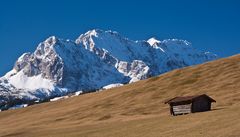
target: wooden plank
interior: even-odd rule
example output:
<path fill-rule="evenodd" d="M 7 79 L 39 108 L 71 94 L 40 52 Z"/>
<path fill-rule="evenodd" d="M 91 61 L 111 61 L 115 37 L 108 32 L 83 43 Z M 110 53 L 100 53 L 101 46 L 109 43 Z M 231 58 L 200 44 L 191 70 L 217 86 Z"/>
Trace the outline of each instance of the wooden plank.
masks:
<path fill-rule="evenodd" d="M 178 114 L 191 113 L 191 104 L 186 104 L 188 105 L 183 105 L 173 106 L 173 110 L 174 114 Z"/>
<path fill-rule="evenodd" d="M 179 111 L 174 111 L 174 114 L 187 114 L 192 112 L 190 111 L 181 111 L 177 112 Z"/>

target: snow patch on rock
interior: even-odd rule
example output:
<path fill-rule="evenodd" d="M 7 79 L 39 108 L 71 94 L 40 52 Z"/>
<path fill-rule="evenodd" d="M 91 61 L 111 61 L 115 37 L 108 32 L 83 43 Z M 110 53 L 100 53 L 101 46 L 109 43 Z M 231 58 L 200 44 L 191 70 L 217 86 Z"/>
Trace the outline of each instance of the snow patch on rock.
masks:
<path fill-rule="evenodd" d="M 9 83 L 13 85 L 15 87 L 19 89 L 26 89 L 31 90 L 42 89 L 46 89 L 53 90 L 54 88 L 54 83 L 50 80 L 42 78 L 41 74 L 36 76 L 29 77 L 24 74 L 23 71 L 18 72 L 15 76 L 14 74 L 13 76 L 9 78 Z"/>
<path fill-rule="evenodd" d="M 113 88 L 123 86 L 123 84 L 119 83 L 114 83 L 116 84 L 111 84 L 103 87 L 102 89 L 104 89 L 104 90 Z"/>

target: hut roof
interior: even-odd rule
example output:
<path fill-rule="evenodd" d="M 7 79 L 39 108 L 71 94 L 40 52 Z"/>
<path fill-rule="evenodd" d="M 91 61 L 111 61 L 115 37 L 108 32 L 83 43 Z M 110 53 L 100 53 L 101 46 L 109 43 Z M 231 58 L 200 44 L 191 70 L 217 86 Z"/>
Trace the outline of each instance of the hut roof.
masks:
<path fill-rule="evenodd" d="M 191 102 L 197 98 L 202 97 L 203 96 L 207 98 L 212 102 L 217 102 L 215 100 L 205 94 L 200 94 L 202 95 L 189 96 L 175 97 L 171 99 L 166 100 L 164 103 L 167 104 L 168 102 L 168 104 L 172 103 L 181 102 L 187 101 L 191 101 Z"/>

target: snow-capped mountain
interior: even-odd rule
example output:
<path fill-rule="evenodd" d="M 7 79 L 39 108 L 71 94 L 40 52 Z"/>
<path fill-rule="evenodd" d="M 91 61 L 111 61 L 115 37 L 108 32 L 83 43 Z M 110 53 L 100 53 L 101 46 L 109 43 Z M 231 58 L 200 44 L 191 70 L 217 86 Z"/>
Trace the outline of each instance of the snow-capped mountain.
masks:
<path fill-rule="evenodd" d="M 185 40 L 169 39 L 161 41 L 154 38 L 148 40 L 136 41 L 130 40 L 113 31 L 106 31 L 95 29 L 81 35 L 75 41 L 60 39 L 54 36 L 50 37 L 43 42 L 40 43 L 34 53 L 24 53 L 16 62 L 13 69 L 0 79 L 0 108 L 7 108 L 17 104 L 20 104 L 49 99 L 57 96 L 61 96 L 78 91 L 87 92 L 98 90 L 109 85 L 113 85 L 116 83 L 119 85 L 133 82 L 170 71 L 174 69 L 202 63 L 216 59 L 217 55 L 207 52 L 202 52 L 193 48 L 190 43 Z"/>

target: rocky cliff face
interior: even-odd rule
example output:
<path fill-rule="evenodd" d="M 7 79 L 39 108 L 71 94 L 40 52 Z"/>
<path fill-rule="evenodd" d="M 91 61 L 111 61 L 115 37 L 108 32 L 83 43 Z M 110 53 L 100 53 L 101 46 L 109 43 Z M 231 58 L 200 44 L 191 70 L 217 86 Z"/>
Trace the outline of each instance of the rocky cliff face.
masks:
<path fill-rule="evenodd" d="M 34 53 L 24 53 L 16 62 L 13 69 L 3 77 L 0 80 L 0 103 L 2 107 L 8 105 L 16 99 L 18 104 L 23 102 L 44 100 L 74 92 L 79 91 L 87 92 L 100 89 L 105 86 L 116 83 L 120 83 L 124 84 L 133 82 L 170 71 L 174 69 L 202 63 L 216 59 L 217 56 L 208 52 L 202 52 L 193 48 L 190 43 L 184 40 L 171 39 L 160 41 L 152 38 L 147 41 L 133 41 L 128 39 L 113 31 L 92 30 L 82 35 L 74 41 L 60 39 L 53 36 L 40 43 Z"/>

